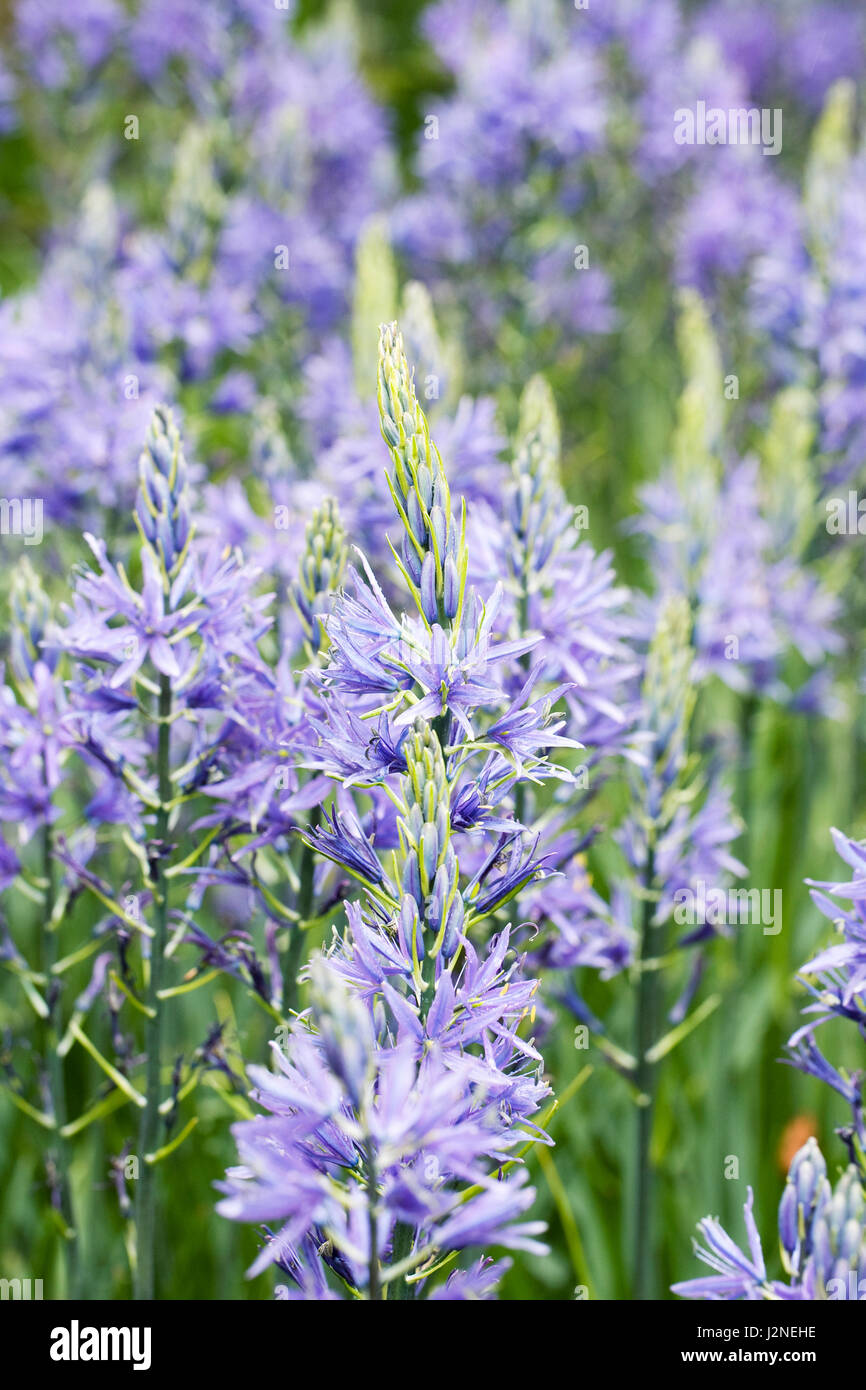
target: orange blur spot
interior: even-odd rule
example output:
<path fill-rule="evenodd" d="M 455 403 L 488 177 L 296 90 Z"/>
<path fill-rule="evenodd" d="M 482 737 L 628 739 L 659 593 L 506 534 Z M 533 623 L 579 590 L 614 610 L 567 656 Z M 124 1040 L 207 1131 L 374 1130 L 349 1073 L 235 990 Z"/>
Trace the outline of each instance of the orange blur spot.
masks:
<path fill-rule="evenodd" d="M 794 1156 L 810 1137 L 818 1137 L 818 1123 L 816 1117 L 809 1113 L 802 1113 L 794 1116 L 786 1125 L 780 1138 L 777 1153 L 777 1162 L 782 1173 L 786 1174 Z"/>

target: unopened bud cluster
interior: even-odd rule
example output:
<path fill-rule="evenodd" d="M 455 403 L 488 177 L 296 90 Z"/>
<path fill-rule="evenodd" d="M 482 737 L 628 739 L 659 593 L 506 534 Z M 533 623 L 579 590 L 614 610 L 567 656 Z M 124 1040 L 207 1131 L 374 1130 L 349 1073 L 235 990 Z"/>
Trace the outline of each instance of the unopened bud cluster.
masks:
<path fill-rule="evenodd" d="M 373 1037 L 370 1016 L 362 1001 L 328 965 L 324 958 L 318 957 L 311 963 L 309 971 L 311 1004 L 322 1049 L 332 1071 L 342 1081 L 352 1105 L 360 1109 L 372 1073 Z"/>
<path fill-rule="evenodd" d="M 300 566 L 299 578 L 293 587 L 292 597 L 301 620 L 307 640 L 316 651 L 321 651 L 326 644 L 326 636 L 318 619 L 327 607 L 330 596 L 340 587 L 346 566 L 347 542 L 337 506 L 333 498 L 327 498 L 314 512 L 306 527 L 306 543 Z"/>
<path fill-rule="evenodd" d="M 440 454 L 430 438 L 429 427 L 418 402 L 401 335 L 393 323 L 380 329 L 378 392 L 381 428 L 392 458 L 387 482 L 405 530 L 398 559 L 426 622 L 449 628 L 456 625 L 460 615 L 468 565 L 463 523 L 458 524 L 452 512 L 450 490 Z"/>
<path fill-rule="evenodd" d="M 813 1221 L 811 1235 L 812 1254 L 818 1290 L 833 1292 L 833 1281 L 837 1281 L 836 1290 L 852 1288 L 858 1299 L 866 1289 L 866 1260 L 866 1198 L 859 1173 L 852 1165 L 841 1175 L 831 1196 L 828 1191 Z"/>
<path fill-rule="evenodd" d="M 450 811 L 450 793 L 443 754 L 436 732 L 419 719 L 404 744 L 407 772 L 402 780 L 403 812 L 398 822 L 400 846 L 397 856 L 398 878 L 403 893 L 400 927 L 416 959 L 441 952 L 446 960 L 455 953 L 464 917 L 464 904 L 459 890 L 457 857 L 451 842 Z"/>
<path fill-rule="evenodd" d="M 651 763 L 657 775 L 660 794 L 675 782 L 685 763 L 686 736 L 694 701 L 694 688 L 691 681 L 691 672 L 694 655 L 690 640 L 691 616 L 686 598 L 677 595 L 667 599 L 661 609 L 648 654 L 643 691 L 646 725 L 653 735 Z M 649 813 L 655 817 L 662 808 L 652 805 Z"/>
<path fill-rule="evenodd" d="M 176 576 L 185 558 L 192 531 L 187 483 L 187 467 L 180 434 L 174 422 L 172 413 L 167 407 L 159 406 L 154 410 L 139 462 L 139 488 L 136 504 L 136 518 L 142 534 L 157 556 L 167 579 L 171 580 Z"/>
<path fill-rule="evenodd" d="M 551 449 L 542 429 L 537 427 L 520 441 L 512 466 L 512 479 L 506 502 L 506 516 L 512 534 L 511 567 L 515 578 L 520 579 L 527 590 L 533 589 L 538 582 L 556 547 L 557 542 L 568 523 L 568 506 L 559 482 L 558 457 Z"/>
<path fill-rule="evenodd" d="M 831 1190 L 827 1177 L 826 1163 L 815 1140 L 810 1138 L 795 1156 L 791 1164 L 779 1209 L 779 1232 L 784 1266 L 789 1273 L 798 1273 L 811 1247 L 813 1225 L 816 1215 L 830 1198 Z"/>
<path fill-rule="evenodd" d="M 23 683 L 32 680 L 36 663 L 42 661 L 52 670 L 57 658 L 42 650 L 41 645 L 50 617 L 50 603 L 41 583 L 28 561 L 24 558 L 13 571 L 10 599 L 11 616 L 10 641 L 11 663 L 17 679 Z"/>

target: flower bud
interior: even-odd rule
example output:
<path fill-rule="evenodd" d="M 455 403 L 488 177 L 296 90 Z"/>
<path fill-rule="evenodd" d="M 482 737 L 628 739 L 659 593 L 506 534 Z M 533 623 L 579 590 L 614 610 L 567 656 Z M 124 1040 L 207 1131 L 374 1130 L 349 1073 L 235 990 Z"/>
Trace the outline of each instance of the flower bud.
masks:
<path fill-rule="evenodd" d="M 156 555 L 166 583 L 176 576 L 185 558 L 192 531 L 187 484 L 187 469 L 180 433 L 175 425 L 172 413 L 167 407 L 159 406 L 154 410 L 139 462 L 139 488 L 135 509 L 135 515 L 142 537 Z"/>
<path fill-rule="evenodd" d="M 829 1198 L 830 1190 L 826 1175 L 826 1163 L 814 1138 L 810 1138 L 795 1155 L 790 1166 L 785 1188 L 779 1207 L 779 1229 L 783 1262 L 788 1273 L 798 1273 L 811 1251 L 811 1234 L 815 1215 Z"/>

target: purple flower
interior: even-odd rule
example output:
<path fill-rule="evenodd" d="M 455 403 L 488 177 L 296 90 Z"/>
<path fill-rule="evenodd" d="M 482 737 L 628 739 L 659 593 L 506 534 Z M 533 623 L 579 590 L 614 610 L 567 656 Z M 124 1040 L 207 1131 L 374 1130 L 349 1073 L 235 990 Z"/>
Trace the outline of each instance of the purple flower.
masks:
<path fill-rule="evenodd" d="M 340 814 L 335 808 L 331 813 L 324 811 L 325 825 L 317 828 L 299 831 L 301 838 L 316 852 L 347 868 L 351 874 L 366 883 L 375 886 L 387 882 L 382 867 L 370 841 L 363 833 L 356 820 Z"/>
<path fill-rule="evenodd" d="M 467 1270 L 458 1270 L 451 1274 L 446 1282 L 433 1291 L 430 1297 L 430 1301 L 480 1301 L 487 1300 L 494 1296 L 497 1285 L 510 1266 L 510 1260 L 494 1261 L 489 1257 L 482 1257 L 477 1263 Z"/>
<path fill-rule="evenodd" d="M 748 1198 L 743 1210 L 749 1249 L 746 1255 L 724 1230 L 716 1218 L 706 1217 L 698 1224 L 706 1246 L 694 1243 L 695 1255 L 715 1272 L 711 1275 L 672 1285 L 672 1291 L 679 1296 L 694 1299 L 743 1299 L 752 1301 L 765 1297 L 767 1277 L 760 1237 L 752 1214 L 753 1194 L 749 1186 Z"/>
<path fill-rule="evenodd" d="M 301 1242 L 315 1229 L 325 1236 L 319 1256 L 338 1257 L 352 1288 L 366 1288 L 371 1262 L 387 1253 L 396 1221 L 407 1221 L 419 1230 L 418 1248 L 461 1249 L 478 1243 L 537 1248 L 538 1223 L 518 1220 L 533 1198 L 522 1173 L 505 1180 L 491 1174 L 503 1147 L 515 1142 L 502 1129 L 497 1104 L 473 1098 L 472 1059 L 430 1048 L 418 1062 L 409 1039 L 395 1047 L 376 1045 L 367 1009 L 324 961 L 314 969 L 315 989 L 311 1025 L 295 1024 L 285 1054 L 276 1051 L 277 1073 L 254 1067 L 258 1101 L 271 1113 L 234 1127 L 244 1166 L 228 1174 L 219 1211 L 233 1219 L 283 1223 L 253 1265 L 253 1272 L 287 1256 L 296 1263 Z M 377 1212 L 378 1249 L 370 1249 L 370 1224 L 362 1217 L 369 1206 Z M 460 1193 L 476 1186 L 481 1190 L 462 1199 Z M 368 1186 L 371 1170 L 378 1176 L 376 1187 Z"/>

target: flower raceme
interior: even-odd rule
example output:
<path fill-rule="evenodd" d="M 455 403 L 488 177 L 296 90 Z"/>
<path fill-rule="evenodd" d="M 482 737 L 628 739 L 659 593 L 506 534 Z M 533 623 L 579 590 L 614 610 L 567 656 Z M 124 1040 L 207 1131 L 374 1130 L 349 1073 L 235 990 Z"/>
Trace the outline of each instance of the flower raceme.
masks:
<path fill-rule="evenodd" d="M 237 689 L 261 664 L 257 643 L 268 630 L 270 596 L 255 593 L 258 575 L 212 541 L 196 539 L 182 442 L 170 411 L 160 406 L 154 413 L 141 457 L 139 490 L 135 513 L 141 543 L 129 566 L 111 561 L 105 541 L 86 536 L 99 568 L 78 570 L 74 596 L 61 621 L 48 627 L 40 644 L 51 661 L 63 654 L 73 667 L 62 708 L 51 719 L 65 745 L 65 757 L 75 753 L 102 780 L 87 811 L 94 820 L 126 826 L 123 843 L 136 862 L 142 890 L 123 905 L 105 880 L 86 863 L 99 848 L 93 835 L 78 849 L 57 839 L 53 857 L 65 866 L 76 892 L 88 890 L 110 911 L 96 927 L 93 947 L 109 941 L 114 949 L 99 956 L 88 988 L 80 994 L 58 1053 L 62 1058 L 75 1040 L 91 1053 L 121 1092 L 141 1109 L 139 1148 L 146 1165 L 137 1190 L 135 1286 L 138 1296 L 154 1296 L 155 1161 L 178 1110 L 173 1104 L 162 1120 L 162 1016 L 173 991 L 162 986 L 169 964 L 169 928 L 191 945 L 205 938 L 205 955 L 217 948 L 170 903 L 172 842 L 186 805 L 199 791 L 195 776 L 212 721 L 221 720 Z M 113 1041 L 124 1070 L 135 1051 L 123 1032 L 131 1005 L 147 1017 L 142 1090 L 98 1052 L 80 1027 L 99 995 L 107 996 L 114 1021 Z M 39 619 L 37 600 L 20 604 L 28 629 L 17 650 L 26 665 Z M 122 996 L 107 966 L 116 952 L 128 985 Z M 131 940 L 140 942 L 142 957 L 138 979 L 129 970 Z M 253 987 L 261 977 L 247 957 Z M 237 969 L 237 961 L 225 952 L 227 968 Z M 38 660 L 33 667 L 34 681 L 45 666 Z"/>
<path fill-rule="evenodd" d="M 445 470 L 416 397 L 400 336 L 392 325 L 380 335 L 379 391 L 383 433 L 392 459 L 387 480 L 405 534 L 396 561 L 418 615 L 397 615 L 364 557 L 322 621 L 329 641 L 317 679 L 319 707 L 311 711 L 309 764 L 344 783 L 319 825 L 299 830 L 304 844 L 360 885 L 361 900 L 347 903 L 347 927 L 326 954 L 309 965 L 310 1002 L 276 1056 L 277 1074 L 255 1071 L 259 1099 L 270 1113 L 236 1127 L 243 1167 L 229 1174 L 220 1210 L 232 1219 L 282 1222 L 253 1268 L 275 1261 L 293 1279 L 289 1297 L 324 1296 L 324 1287 L 367 1297 L 427 1295 L 425 1275 L 472 1245 L 536 1249 L 540 1224 L 522 1219 L 533 1197 L 518 1160 L 527 1143 L 548 1142 L 533 1118 L 546 1092 L 539 1055 L 525 1029 L 533 1015 L 537 981 L 525 978 L 501 909 L 521 890 L 547 872 L 547 860 L 522 844 L 524 827 L 509 814 L 509 795 L 523 778 L 551 776 L 546 749 L 565 742 L 550 711 L 558 690 L 544 704 L 524 675 L 517 704 L 508 698 L 514 664 L 532 642 L 492 642 L 489 606 L 467 584 L 464 526 L 455 524 Z M 362 819 L 349 790 L 364 787 L 376 806 L 372 818 Z M 468 1276 L 438 1287 L 436 1297 L 458 1297 Z"/>

